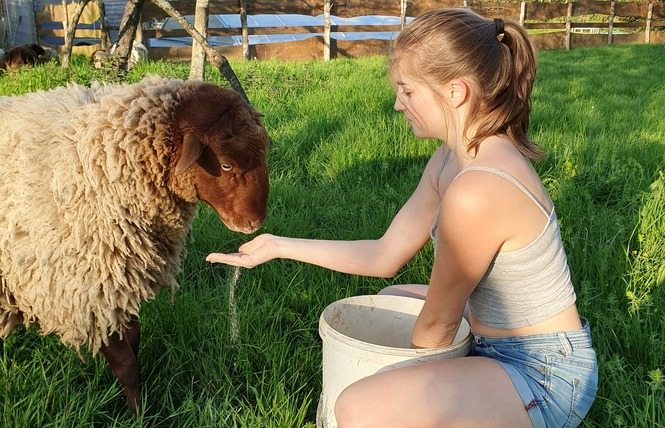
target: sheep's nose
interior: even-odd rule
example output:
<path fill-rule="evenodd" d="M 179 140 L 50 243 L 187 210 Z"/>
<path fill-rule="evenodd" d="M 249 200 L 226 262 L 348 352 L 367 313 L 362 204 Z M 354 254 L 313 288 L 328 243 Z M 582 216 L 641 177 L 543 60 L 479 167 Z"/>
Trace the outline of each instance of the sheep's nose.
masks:
<path fill-rule="evenodd" d="M 256 230 L 258 230 L 262 225 L 264 221 L 263 219 L 258 219 L 254 220 L 251 220 L 247 223 L 249 223 L 249 228 L 250 228 L 255 231 Z"/>

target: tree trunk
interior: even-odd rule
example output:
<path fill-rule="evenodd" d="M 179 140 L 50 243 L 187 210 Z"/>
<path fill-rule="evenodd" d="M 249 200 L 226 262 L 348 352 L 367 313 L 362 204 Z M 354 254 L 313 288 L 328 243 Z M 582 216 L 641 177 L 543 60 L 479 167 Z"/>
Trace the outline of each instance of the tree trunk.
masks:
<path fill-rule="evenodd" d="M 71 18 L 71 21 L 67 23 L 64 41 L 62 65 L 63 68 L 68 68 L 71 56 L 74 36 L 75 34 L 79 19 L 85 7 L 89 2 L 91 0 L 80 0 Z M 65 17 L 68 13 L 65 1 L 64 3 L 63 1 Z"/>
<path fill-rule="evenodd" d="M 119 59 L 114 62 L 116 69 L 123 72 L 127 70 L 129 59 L 133 46 L 136 33 L 140 20 L 141 10 L 146 0 L 128 0 L 125 9 L 123 17 L 120 26 L 117 45 L 113 53 Z"/>
<path fill-rule="evenodd" d="M 68 13 L 67 0 L 62 0 L 63 14 L 63 31 L 66 33 L 68 31 L 69 17 Z"/>
<path fill-rule="evenodd" d="M 198 80 L 203 81 L 205 78 L 205 65 L 206 55 L 203 47 L 199 43 L 195 42 L 192 45 L 192 53 L 189 78 L 191 80 Z M 195 29 L 204 36 L 207 36 L 208 28 L 209 8 L 209 0 L 197 0 L 195 11 Z"/>
<path fill-rule="evenodd" d="M 172 6 L 168 0 L 152 0 L 152 2 L 166 12 L 170 16 L 174 18 L 192 37 L 204 50 L 208 57 L 211 63 L 217 67 L 230 84 L 232 88 L 236 91 L 249 103 L 249 100 L 243 88 L 225 56 L 220 54 L 207 42 L 206 38 L 202 35 Z"/>
<path fill-rule="evenodd" d="M 110 37 L 109 33 L 108 24 L 106 18 L 105 2 L 100 1 L 99 4 L 100 11 L 101 31 L 101 42 L 102 50 L 108 53 L 111 47 Z"/>

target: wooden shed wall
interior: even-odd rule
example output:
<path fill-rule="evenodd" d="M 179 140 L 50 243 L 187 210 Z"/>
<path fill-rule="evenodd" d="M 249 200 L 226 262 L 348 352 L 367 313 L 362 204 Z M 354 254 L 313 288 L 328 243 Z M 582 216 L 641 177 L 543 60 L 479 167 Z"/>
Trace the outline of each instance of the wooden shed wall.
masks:
<path fill-rule="evenodd" d="M 92 0 L 100 3 L 104 3 L 106 12 L 106 16 L 108 24 L 113 27 L 118 27 L 122 18 L 127 0 Z M 62 0 L 32 0 L 33 4 L 34 12 L 36 15 L 45 5 L 55 5 L 62 6 Z M 68 0 L 69 4 L 72 0 Z"/>

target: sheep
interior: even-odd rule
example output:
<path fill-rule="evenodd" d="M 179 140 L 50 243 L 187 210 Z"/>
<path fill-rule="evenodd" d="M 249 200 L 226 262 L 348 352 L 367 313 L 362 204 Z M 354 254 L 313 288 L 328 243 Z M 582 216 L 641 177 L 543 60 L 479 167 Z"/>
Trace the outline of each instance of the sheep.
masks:
<path fill-rule="evenodd" d="M 266 216 L 269 185 L 266 158 L 270 140 L 257 112 L 234 91 L 203 82 L 167 79 L 152 75 L 134 84 L 93 84 L 89 87 L 76 84 L 19 96 L 0 97 L 0 279 L 0 338 L 5 339 L 17 326 L 37 324 L 42 334 L 56 333 L 63 344 L 104 356 L 123 388 L 132 414 L 141 411 L 141 389 L 137 356 L 140 340 L 139 305 L 154 298 L 160 289 L 178 290 L 174 277 L 179 271 L 198 200 L 211 206 L 229 230 L 251 234 L 261 226 Z"/>
<path fill-rule="evenodd" d="M 19 46 L 10 49 L 4 53 L 3 61 L 0 65 L 3 69 L 16 68 L 27 65 L 34 65 L 38 63 L 40 57 L 46 53 L 45 49 L 37 44 L 31 44 Z"/>

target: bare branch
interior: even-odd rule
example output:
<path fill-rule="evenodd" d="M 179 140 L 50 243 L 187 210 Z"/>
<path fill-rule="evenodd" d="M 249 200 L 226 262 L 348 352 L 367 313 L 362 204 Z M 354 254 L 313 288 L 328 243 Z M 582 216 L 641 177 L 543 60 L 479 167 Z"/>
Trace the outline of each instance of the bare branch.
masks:
<path fill-rule="evenodd" d="M 240 82 L 224 56 L 220 54 L 207 42 L 206 38 L 202 35 L 186 20 L 184 16 L 173 7 L 168 0 L 150 0 L 163 10 L 180 24 L 204 50 L 211 63 L 217 67 L 233 88 L 236 91 L 249 103 L 249 100 Z"/>

